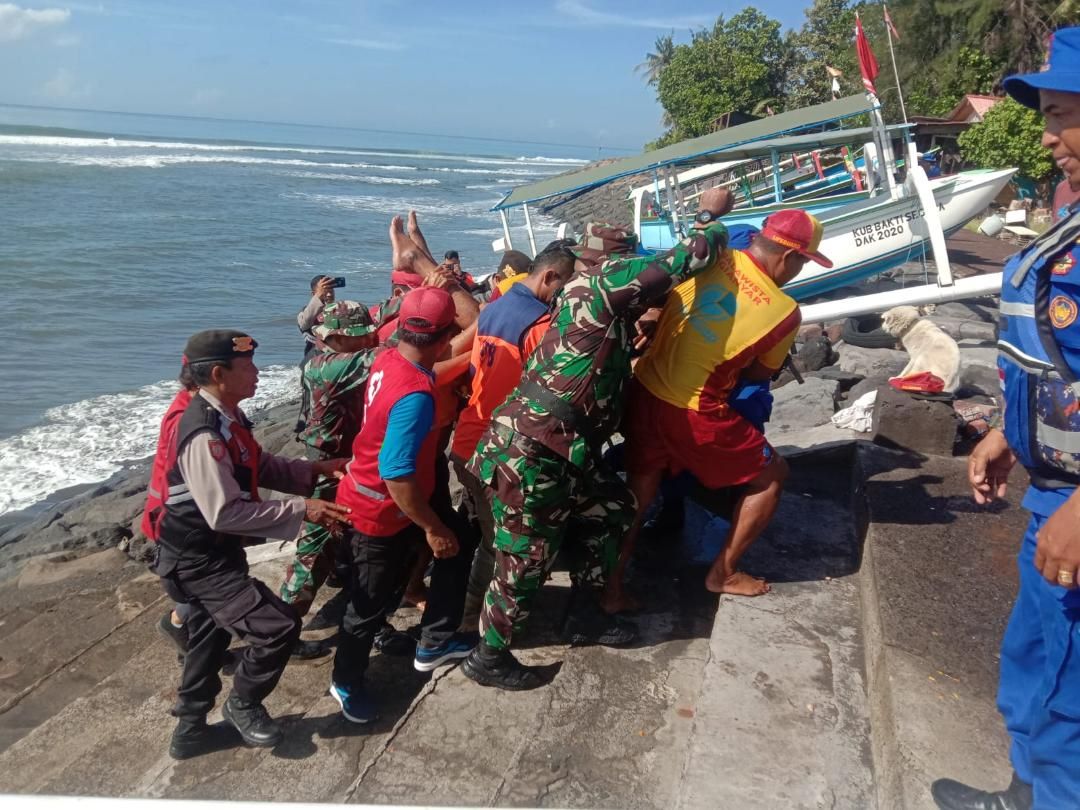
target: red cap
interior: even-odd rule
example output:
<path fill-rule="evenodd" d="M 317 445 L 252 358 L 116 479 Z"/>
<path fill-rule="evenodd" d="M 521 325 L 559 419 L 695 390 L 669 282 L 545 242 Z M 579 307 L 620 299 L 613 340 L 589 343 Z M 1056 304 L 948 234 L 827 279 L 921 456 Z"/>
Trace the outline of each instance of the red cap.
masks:
<path fill-rule="evenodd" d="M 452 296 L 444 289 L 433 287 L 421 287 L 411 291 L 404 296 L 400 309 L 398 318 L 401 328 L 418 333 L 432 333 L 440 331 L 454 322 L 456 311 Z"/>
<path fill-rule="evenodd" d="M 818 251 L 822 239 L 823 227 L 818 219 L 802 209 L 787 209 L 771 214 L 764 222 L 760 235 L 773 242 L 793 250 L 827 268 L 832 268 L 834 263 Z"/>
<path fill-rule="evenodd" d="M 411 288 L 418 288 L 423 282 L 423 277 L 406 269 L 394 269 L 391 274 L 391 284 L 407 286 Z"/>

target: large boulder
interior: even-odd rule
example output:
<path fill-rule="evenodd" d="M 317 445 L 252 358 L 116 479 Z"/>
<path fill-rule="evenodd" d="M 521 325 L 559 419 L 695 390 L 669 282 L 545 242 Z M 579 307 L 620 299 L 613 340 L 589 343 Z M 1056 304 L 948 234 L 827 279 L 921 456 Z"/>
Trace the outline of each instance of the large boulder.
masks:
<path fill-rule="evenodd" d="M 935 305 L 933 315 L 948 318 L 970 321 L 975 321 L 993 324 L 997 323 L 998 315 L 997 307 L 978 303 L 954 301 Z"/>
<path fill-rule="evenodd" d="M 938 326 L 947 334 L 957 340 L 969 340 L 992 344 L 997 338 L 997 324 L 973 320 L 968 320 L 934 315 L 929 317 L 929 320 Z"/>
<path fill-rule="evenodd" d="M 796 355 L 793 362 L 797 369 L 803 373 L 815 371 L 830 365 L 836 360 L 837 356 L 828 339 L 823 336 L 819 335 L 806 341 Z"/>
<path fill-rule="evenodd" d="M 992 397 L 1000 396 L 1001 388 L 1000 376 L 997 369 L 975 364 L 967 365 L 962 364 L 960 371 L 960 384 L 957 392 L 958 396 L 968 397 L 974 394 Z"/>
<path fill-rule="evenodd" d="M 774 400 L 773 409 L 769 424 L 770 431 L 800 430 L 829 423 L 835 410 L 835 402 L 839 385 L 838 381 L 809 376 L 803 384 L 789 384 L 773 391 Z"/>
<path fill-rule="evenodd" d="M 846 404 L 853 403 L 866 393 L 876 390 L 883 386 L 888 386 L 888 376 L 879 375 L 861 380 L 852 387 L 847 393 L 845 399 Z"/>
<path fill-rule="evenodd" d="M 876 443 L 889 447 L 910 450 L 926 455 L 952 456 L 959 422 L 952 402 L 920 399 L 886 385 L 879 388 L 874 407 L 872 432 Z"/>
<path fill-rule="evenodd" d="M 865 377 L 897 376 L 908 363 L 908 356 L 906 352 L 889 349 L 868 349 L 844 344 L 839 345 L 839 365 L 842 370 Z"/>

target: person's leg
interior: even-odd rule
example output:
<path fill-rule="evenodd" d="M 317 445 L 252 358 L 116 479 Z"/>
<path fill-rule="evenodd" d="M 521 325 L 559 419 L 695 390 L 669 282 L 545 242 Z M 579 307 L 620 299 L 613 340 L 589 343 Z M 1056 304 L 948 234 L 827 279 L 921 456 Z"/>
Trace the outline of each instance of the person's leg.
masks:
<path fill-rule="evenodd" d="M 503 650 L 510 648 L 514 633 L 522 630 L 531 611 L 533 602 L 542 585 L 546 573 L 544 560 L 532 559 L 528 556 L 496 549 L 495 554 L 495 569 L 480 617 L 479 630 L 484 643 L 492 649 Z"/>
<path fill-rule="evenodd" d="M 223 653 L 228 648 L 231 639 L 228 632 L 216 625 L 210 613 L 197 601 L 185 595 L 187 610 L 185 624 L 188 634 L 188 646 L 175 705 L 171 713 L 178 718 L 186 718 L 190 721 L 203 720 L 213 707 L 215 700 L 222 687 L 219 671 Z M 166 586 L 170 594 L 179 593 L 176 584 Z"/>
<path fill-rule="evenodd" d="M 480 539 L 472 563 L 468 580 L 461 629 L 465 631 L 476 631 L 479 627 L 479 619 L 485 596 L 493 575 L 495 566 L 495 554 L 493 545 L 494 533 L 494 525 L 489 490 L 458 460 L 454 460 L 455 471 L 465 490 L 468 503 L 480 529 Z"/>
<path fill-rule="evenodd" d="M 602 607 L 609 615 L 638 609 L 638 602 L 625 591 L 625 582 L 628 565 L 633 557 L 637 541 L 647 513 L 659 490 L 665 474 L 663 468 L 651 471 L 628 474 L 627 485 L 635 503 L 634 513 L 629 526 L 619 548 L 618 558 L 609 578 L 602 599 Z"/>
<path fill-rule="evenodd" d="M 738 561 L 753 542 L 759 537 L 771 520 L 778 506 L 789 468 L 784 459 L 768 448 L 771 455 L 769 462 L 757 476 L 745 484 L 743 490 L 736 503 L 731 525 L 724 549 L 713 564 L 705 580 L 706 588 L 712 592 L 746 596 L 754 596 L 766 593 L 771 589 L 763 579 L 753 577 L 737 570 Z"/>
<path fill-rule="evenodd" d="M 419 227 L 415 210 L 410 210 L 407 217 L 407 232 L 410 238 L 419 249 L 433 262 L 435 261 L 424 236 Z"/>
<path fill-rule="evenodd" d="M 348 538 L 352 560 L 352 566 L 349 604 L 342 622 L 332 676 L 334 684 L 346 687 L 358 687 L 362 685 L 375 635 L 382 627 L 386 617 L 395 607 L 401 592 L 400 587 L 415 552 L 415 527 L 411 527 L 391 537 L 376 537 L 350 532 Z"/>
<path fill-rule="evenodd" d="M 304 523 L 293 558 L 287 566 L 280 590 L 280 598 L 294 609 L 299 617 L 303 617 L 309 612 L 319 589 L 325 581 L 332 568 L 332 536 L 327 529 L 316 524 Z"/>

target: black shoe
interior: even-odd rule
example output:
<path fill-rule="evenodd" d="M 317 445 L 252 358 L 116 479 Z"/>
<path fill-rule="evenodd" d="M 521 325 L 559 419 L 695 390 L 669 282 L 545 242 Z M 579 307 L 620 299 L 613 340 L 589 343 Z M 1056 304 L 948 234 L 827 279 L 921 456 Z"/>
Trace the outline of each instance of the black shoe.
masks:
<path fill-rule="evenodd" d="M 223 718 L 237 730 L 246 744 L 257 747 L 274 747 L 282 741 L 284 735 L 282 729 L 269 715 L 261 703 L 246 703 L 235 695 L 230 695 L 223 707 Z"/>
<path fill-rule="evenodd" d="M 326 602 L 317 612 L 303 627 L 303 631 L 314 631 L 330 629 L 339 627 L 348 605 L 349 595 L 347 591 L 341 591 Z"/>
<path fill-rule="evenodd" d="M 1033 805 L 1033 797 L 1032 786 L 1020 780 L 1014 771 L 1009 788 L 1003 791 L 991 792 L 976 789 L 950 779 L 936 780 L 931 787 L 932 796 L 940 810 L 1030 810 Z"/>
<path fill-rule="evenodd" d="M 163 616 L 158 624 L 158 628 L 162 635 L 171 641 L 176 647 L 179 653 L 180 662 L 183 663 L 183 656 L 187 653 L 189 641 L 189 636 L 186 624 L 176 627 L 171 620 L 171 611 Z"/>
<path fill-rule="evenodd" d="M 397 631 L 391 624 L 385 623 L 375 635 L 373 645 L 376 650 L 385 655 L 396 656 L 413 656 L 417 648 L 417 639 L 405 632 Z"/>
<path fill-rule="evenodd" d="M 622 646 L 637 640 L 638 634 L 633 624 L 622 618 L 608 615 L 602 609 L 593 591 L 575 588 L 571 596 L 570 606 L 562 630 L 563 637 L 569 644 L 582 645 Z"/>
<path fill-rule="evenodd" d="M 299 660 L 308 660 L 323 657 L 329 654 L 331 650 L 324 642 L 299 639 L 295 644 L 290 652 L 290 657 Z"/>
<path fill-rule="evenodd" d="M 204 717 L 196 719 L 181 718 L 172 736 L 168 753 L 173 759 L 182 760 L 234 747 L 240 742 L 234 727 L 224 724 L 207 725 Z"/>
<path fill-rule="evenodd" d="M 491 686 L 514 691 L 534 689 L 544 685 L 547 681 L 536 668 L 523 665 L 506 649 L 498 650 L 481 641 L 464 660 L 461 668 L 466 677 L 483 686 Z"/>

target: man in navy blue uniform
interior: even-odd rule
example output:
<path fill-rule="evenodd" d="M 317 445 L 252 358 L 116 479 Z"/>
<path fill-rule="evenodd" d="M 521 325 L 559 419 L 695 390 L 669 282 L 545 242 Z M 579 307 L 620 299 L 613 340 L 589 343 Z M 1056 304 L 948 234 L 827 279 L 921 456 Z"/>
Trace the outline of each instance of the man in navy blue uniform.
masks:
<path fill-rule="evenodd" d="M 1080 564 L 1080 328 L 1080 207 L 1073 205 L 1053 227 L 1007 263 L 1003 274 L 1000 313 L 999 368 L 1003 376 L 1004 414 L 1001 426 L 991 431 L 970 456 L 969 476 L 978 504 L 1003 496 L 1009 471 L 1019 461 L 1029 472 L 1031 483 L 1022 504 L 1032 515 L 1018 558 L 1020 588 L 1002 645 L 998 705 L 1011 738 L 1012 782 L 1005 791 L 988 792 L 943 779 L 932 785 L 933 798 L 943 810 L 1008 810 L 1080 808 L 1080 590 L 1076 589 Z M 1022 105 L 1041 110 L 1045 118 L 1044 144 L 1074 190 L 1080 190 L 1080 27 L 1059 29 L 1052 39 L 1047 63 L 1041 73 L 1011 76 L 1004 81 L 1005 90 Z"/>

